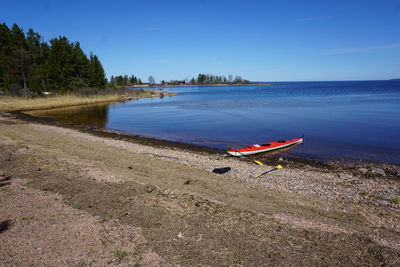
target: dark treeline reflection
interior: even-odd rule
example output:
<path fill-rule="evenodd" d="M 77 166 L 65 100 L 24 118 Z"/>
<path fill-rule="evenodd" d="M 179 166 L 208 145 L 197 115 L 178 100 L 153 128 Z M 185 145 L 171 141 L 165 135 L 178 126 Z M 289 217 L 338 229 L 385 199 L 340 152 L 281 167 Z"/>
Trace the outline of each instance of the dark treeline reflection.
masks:
<path fill-rule="evenodd" d="M 45 111 L 38 111 L 32 112 L 33 115 L 43 117 L 49 117 L 66 122 L 74 124 L 83 125 L 87 125 L 105 128 L 108 120 L 108 115 L 109 105 L 96 105 L 92 106 L 78 107 L 73 107 L 57 109 Z"/>

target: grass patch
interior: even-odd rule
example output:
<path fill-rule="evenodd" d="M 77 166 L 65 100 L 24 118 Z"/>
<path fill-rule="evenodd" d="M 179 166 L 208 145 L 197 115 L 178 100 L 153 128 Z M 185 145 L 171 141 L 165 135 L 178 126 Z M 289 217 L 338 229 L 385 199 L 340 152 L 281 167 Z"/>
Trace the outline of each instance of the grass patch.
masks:
<path fill-rule="evenodd" d="M 49 191 L 49 187 L 48 186 L 44 186 L 40 188 L 42 189 L 40 190 L 45 191 Z"/>
<path fill-rule="evenodd" d="M 366 191 L 362 191 L 360 194 L 363 196 L 366 196 L 370 193 Z"/>
<path fill-rule="evenodd" d="M 142 248 L 142 246 L 141 245 L 137 245 L 132 248 L 134 254 L 136 254 L 140 253 L 140 252 Z"/>
<path fill-rule="evenodd" d="M 105 222 L 111 219 L 113 217 L 111 215 L 105 214 L 107 215 L 103 215 L 101 218 L 101 222 Z"/>
<path fill-rule="evenodd" d="M 100 239 L 103 249 L 104 248 L 108 247 L 108 243 L 110 243 L 108 241 L 104 239 Z"/>
<path fill-rule="evenodd" d="M 77 205 L 74 205 L 73 208 L 76 209 L 81 209 L 81 207 L 78 203 Z"/>
<path fill-rule="evenodd" d="M 87 96 L 79 96 L 71 94 L 47 97 L 30 98 L 16 97 L 0 97 L 0 111 L 32 110 L 58 108 L 72 106 L 95 104 L 104 103 L 115 102 L 129 99 L 133 98 L 156 97 L 161 96 L 161 93 L 148 90 L 144 90 L 139 92 L 133 92 L 125 94 L 112 94 L 100 95 L 102 94 Z"/>
<path fill-rule="evenodd" d="M 43 109 L 48 109 L 58 107 L 63 107 L 75 105 L 81 105 L 98 103 L 107 102 L 117 101 L 121 99 L 120 95 L 93 96 L 82 97 L 71 95 L 64 95 L 60 96 L 37 98 L 31 98 L 9 97 L 0 99 L 0 111 L 26 110 Z"/>
<path fill-rule="evenodd" d="M 25 216 L 20 219 L 23 221 L 30 221 L 34 219 L 34 217 L 32 216 Z"/>
<path fill-rule="evenodd" d="M 396 197 L 393 197 L 389 199 L 392 203 L 396 204 L 400 203 L 400 198 Z"/>
<path fill-rule="evenodd" d="M 116 250 L 114 254 L 116 258 L 116 261 L 119 263 L 123 262 L 121 261 L 129 254 L 125 251 L 121 250 Z"/>

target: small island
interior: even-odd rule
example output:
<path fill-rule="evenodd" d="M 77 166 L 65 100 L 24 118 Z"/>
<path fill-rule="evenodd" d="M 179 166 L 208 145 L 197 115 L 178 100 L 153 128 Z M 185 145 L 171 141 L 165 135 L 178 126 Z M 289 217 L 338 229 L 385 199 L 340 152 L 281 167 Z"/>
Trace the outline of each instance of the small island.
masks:
<path fill-rule="evenodd" d="M 227 85 L 241 85 L 245 84 L 246 85 L 253 83 L 248 80 L 244 79 L 240 76 L 236 75 L 229 75 L 227 79 L 224 75 L 220 75 L 204 74 L 200 73 L 197 77 L 194 77 L 190 79 L 176 80 L 166 81 L 162 80 L 159 85 L 166 86 L 194 86 Z"/>
<path fill-rule="evenodd" d="M 171 80 L 170 81 L 162 80 L 158 83 L 156 83 L 154 76 L 148 76 L 148 83 L 145 83 L 134 75 L 129 76 L 125 75 L 111 76 L 108 86 L 113 88 L 124 87 L 147 87 L 145 86 L 156 87 L 161 86 L 166 87 L 189 86 L 216 86 L 239 85 L 254 85 L 255 83 L 243 78 L 238 75 L 228 75 L 228 79 L 225 75 L 220 75 L 206 74 L 200 73 L 197 77 L 193 77 L 190 79 L 186 78 L 181 80 L 177 79 Z"/>

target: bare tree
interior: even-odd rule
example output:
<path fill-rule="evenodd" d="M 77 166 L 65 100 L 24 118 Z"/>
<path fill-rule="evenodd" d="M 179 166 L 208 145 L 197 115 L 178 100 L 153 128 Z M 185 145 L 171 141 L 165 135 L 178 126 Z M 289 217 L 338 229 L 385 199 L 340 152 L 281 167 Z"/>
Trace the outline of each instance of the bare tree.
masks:
<path fill-rule="evenodd" d="M 154 83 L 155 85 L 155 80 L 153 76 L 149 76 L 148 78 L 149 84 L 153 85 Z"/>

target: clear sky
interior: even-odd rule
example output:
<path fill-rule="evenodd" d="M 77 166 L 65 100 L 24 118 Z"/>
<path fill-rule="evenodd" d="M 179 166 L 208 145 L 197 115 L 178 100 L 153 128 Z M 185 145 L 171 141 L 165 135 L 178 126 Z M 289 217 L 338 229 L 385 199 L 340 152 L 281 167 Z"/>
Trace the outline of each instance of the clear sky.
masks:
<path fill-rule="evenodd" d="M 98 55 L 108 76 L 123 74 L 134 74 L 146 81 L 149 75 L 153 75 L 157 81 L 190 78 L 200 73 L 208 73 L 218 75 L 240 75 L 244 78 L 257 81 L 366 80 L 400 78 L 400 0 L 282 0 L 277 1 L 233 0 L 133 0 L 129 1 L 73 0 L 0 0 L 0 22 L 4 22 L 10 26 L 15 22 L 26 31 L 31 28 L 43 35 L 46 40 L 62 35 L 73 41 L 79 41 L 86 53 L 92 52 Z"/>

